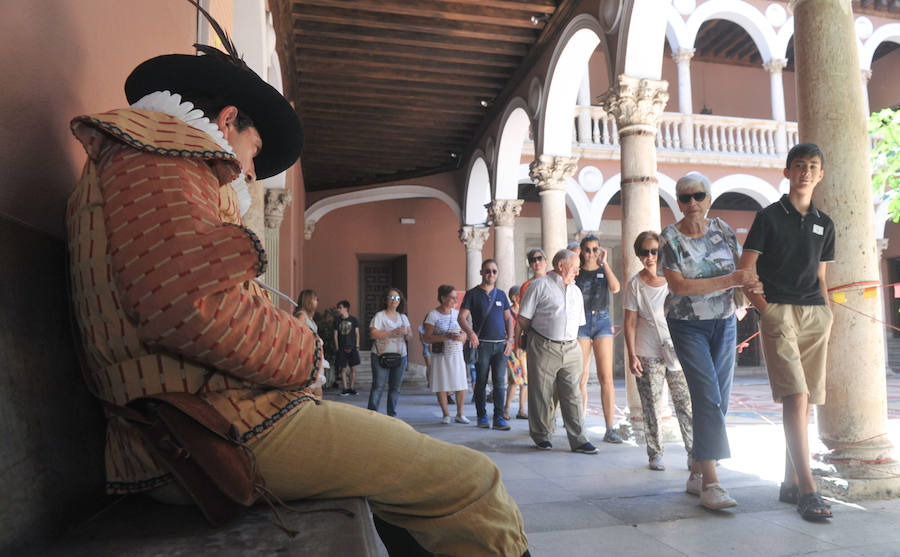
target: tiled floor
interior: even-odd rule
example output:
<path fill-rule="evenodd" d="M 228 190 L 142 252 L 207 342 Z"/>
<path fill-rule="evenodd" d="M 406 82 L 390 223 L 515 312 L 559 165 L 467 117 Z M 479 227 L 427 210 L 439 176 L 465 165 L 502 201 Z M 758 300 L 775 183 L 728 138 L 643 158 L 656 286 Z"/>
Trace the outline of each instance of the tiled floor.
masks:
<path fill-rule="evenodd" d="M 398 416 L 424 433 L 484 452 L 500 467 L 507 488 L 522 511 L 533 555 L 563 557 L 607 555 L 660 557 L 692 555 L 780 556 L 784 555 L 869 556 L 900 556 L 900 499 L 856 503 L 834 502 L 835 518 L 829 523 L 804 522 L 792 506 L 777 501 L 783 466 L 784 443 L 781 427 L 781 407 L 772 402 L 765 376 L 736 378 L 728 418 L 732 458 L 721 462 L 719 477 L 739 503 L 734 509 L 711 513 L 698 505 L 698 499 L 683 492 L 687 474 L 684 449 L 679 443 L 667 443 L 664 461 L 668 468 L 665 472 L 648 471 L 645 448 L 630 441 L 618 446 L 601 443 L 603 428 L 597 387 L 593 385 L 587 424 L 601 454 L 593 456 L 570 453 L 562 426 L 557 429 L 553 451 L 535 451 L 528 436 L 526 420 L 511 420 L 512 430 L 505 432 L 474 428 L 475 409 L 470 403 L 465 408 L 474 425 L 439 425 L 440 413 L 433 395 L 418 387 L 403 388 Z M 896 446 L 900 441 L 900 377 L 888 378 L 889 431 Z M 617 380 L 617 419 L 624 419 L 624 383 Z M 361 392 L 359 396 L 333 399 L 364 406 L 367 393 Z M 825 451 L 811 425 L 812 452 Z"/>

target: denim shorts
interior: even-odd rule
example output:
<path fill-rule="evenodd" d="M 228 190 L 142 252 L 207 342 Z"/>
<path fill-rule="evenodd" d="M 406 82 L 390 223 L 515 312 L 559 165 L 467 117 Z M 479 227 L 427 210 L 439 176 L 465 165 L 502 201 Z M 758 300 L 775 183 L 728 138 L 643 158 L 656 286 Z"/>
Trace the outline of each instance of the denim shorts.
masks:
<path fill-rule="evenodd" d="M 586 311 L 586 323 L 578 328 L 578 338 L 590 339 L 594 339 L 613 336 L 612 326 L 608 310 L 595 310 L 591 312 Z"/>

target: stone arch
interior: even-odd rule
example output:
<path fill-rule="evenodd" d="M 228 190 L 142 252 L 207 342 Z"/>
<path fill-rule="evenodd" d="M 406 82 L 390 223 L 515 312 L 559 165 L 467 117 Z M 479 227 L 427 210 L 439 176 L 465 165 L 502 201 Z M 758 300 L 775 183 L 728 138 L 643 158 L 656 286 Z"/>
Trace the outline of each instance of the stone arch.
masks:
<path fill-rule="evenodd" d="M 456 201 L 446 193 L 433 187 L 412 185 L 396 185 L 357 191 L 327 197 L 312 204 L 304 213 L 304 219 L 308 226 L 317 222 L 328 213 L 341 208 L 367 203 L 397 199 L 426 198 L 432 198 L 440 200 L 450 208 L 459 219 L 461 215 L 460 208 Z"/>
<path fill-rule="evenodd" d="M 463 217 L 463 224 L 467 225 L 474 224 L 482 224 L 486 222 L 488 217 L 485 205 L 491 202 L 491 190 L 489 169 L 482 152 L 478 151 L 473 154 L 467 175 L 464 203 L 465 211 Z"/>
<path fill-rule="evenodd" d="M 861 69 L 871 69 L 871 65 L 874 54 L 879 45 L 884 42 L 892 42 L 900 44 L 900 23 L 891 23 L 878 27 L 860 48 L 860 65 Z"/>
<path fill-rule="evenodd" d="M 571 213 L 578 230 L 592 230 L 597 228 L 586 228 L 590 222 L 590 203 L 583 188 L 581 186 L 579 182 L 570 177 L 566 182 L 566 196 L 565 201 L 567 207 Z M 529 173 L 529 164 L 520 164 L 518 172 L 518 183 L 522 184 L 533 183 Z"/>
<path fill-rule="evenodd" d="M 766 181 L 758 177 L 746 174 L 733 174 L 714 181 L 711 185 L 712 194 L 711 198 L 712 204 L 721 195 L 728 192 L 739 193 L 751 198 L 763 208 L 778 200 L 781 195 L 776 188 Z"/>
<path fill-rule="evenodd" d="M 542 98 L 538 129 L 535 135 L 536 155 L 545 154 L 569 156 L 571 152 L 574 121 L 574 114 L 578 90 L 589 60 L 600 41 L 602 31 L 599 21 L 591 15 L 581 14 L 572 19 L 559 38 L 552 56 L 544 89 L 545 93 Z"/>
<path fill-rule="evenodd" d="M 773 27 L 759 10 L 750 4 L 739 0 L 709 0 L 696 8 L 687 21 L 689 45 L 692 49 L 698 32 L 704 22 L 713 19 L 725 19 L 739 25 L 750 35 L 756 46 L 764 63 L 770 61 L 777 50 L 778 41 Z"/>
<path fill-rule="evenodd" d="M 772 56 L 775 58 L 787 58 L 787 50 L 794 33 L 794 17 L 790 16 L 776 33 L 775 42 L 772 49 Z M 859 56 L 860 60 L 860 67 L 864 69 L 868 68 L 867 63 L 863 61 L 865 56 L 863 43 L 857 35 L 856 38 Z M 871 61 L 871 55 L 867 60 Z"/>
<path fill-rule="evenodd" d="M 518 174 L 522 156 L 522 147 L 528 136 L 531 119 L 527 110 L 527 102 L 520 97 L 516 97 L 507 105 L 501 122 L 499 139 L 493 159 L 495 163 L 495 170 L 494 199 L 518 199 Z"/>
<path fill-rule="evenodd" d="M 590 214 L 596 218 L 596 227 L 601 222 L 603 213 L 610 200 L 621 188 L 621 174 L 616 174 L 604 182 L 603 186 L 599 189 L 591 201 Z M 684 216 L 678 207 L 675 190 L 675 180 L 663 173 L 657 172 L 658 187 L 659 195 L 666 203 L 673 214 L 676 221 L 681 219 Z"/>
<path fill-rule="evenodd" d="M 685 22 L 673 4 L 666 7 L 666 37 L 671 51 L 676 52 L 681 49 L 686 48 L 692 48 L 692 42 L 689 42 L 688 32 L 688 28 Z"/>
<path fill-rule="evenodd" d="M 617 74 L 624 74 L 635 78 L 661 79 L 663 56 L 666 38 L 672 38 L 667 29 L 671 20 L 680 22 L 674 24 L 676 30 L 681 30 L 680 19 L 677 13 L 670 10 L 671 6 L 663 6 L 670 3 L 657 0 L 631 0 L 628 10 L 623 14 L 616 51 L 615 71 L 612 77 L 614 83 Z M 679 42 L 680 48 L 691 48 L 692 42 Z M 682 35 L 678 35 L 678 40 L 681 40 Z"/>

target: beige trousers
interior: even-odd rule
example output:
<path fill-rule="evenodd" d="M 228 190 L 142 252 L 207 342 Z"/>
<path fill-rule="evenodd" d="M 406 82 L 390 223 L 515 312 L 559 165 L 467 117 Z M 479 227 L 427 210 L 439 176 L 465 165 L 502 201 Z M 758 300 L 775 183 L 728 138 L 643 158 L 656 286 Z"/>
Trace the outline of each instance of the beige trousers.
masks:
<path fill-rule="evenodd" d="M 468 448 L 443 442 L 417 432 L 402 421 L 346 404 L 326 401 L 319 404 L 307 404 L 252 447 L 259 467 L 269 489 L 283 500 L 346 497 L 365 497 L 376 514 L 385 521 L 408 530 L 423 547 L 437 555 L 470 556 L 520 556 L 528 549 L 523 523 L 518 507 L 506 491 L 497 468 L 487 456 Z"/>
<path fill-rule="evenodd" d="M 528 396 L 530 437 L 537 443 L 550 440 L 554 427 L 554 417 L 553 396 L 555 387 L 570 446 L 573 450 L 588 441 L 584 431 L 580 385 L 582 370 L 582 353 L 577 341 L 561 344 L 550 341 L 536 334 L 529 334 L 527 363 L 529 392 Z"/>

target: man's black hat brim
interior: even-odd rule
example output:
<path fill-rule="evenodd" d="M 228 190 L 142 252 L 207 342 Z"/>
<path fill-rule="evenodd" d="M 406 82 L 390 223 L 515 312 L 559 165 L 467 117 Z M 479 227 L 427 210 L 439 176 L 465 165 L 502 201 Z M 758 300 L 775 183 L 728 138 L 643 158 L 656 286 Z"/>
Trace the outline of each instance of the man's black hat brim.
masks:
<path fill-rule="evenodd" d="M 302 149 L 303 137 L 300 119 L 286 98 L 252 71 L 205 55 L 172 54 L 159 56 L 145 61 L 132 71 L 125 84 L 125 92 L 129 103 L 133 103 L 150 93 L 167 90 L 173 93 L 181 93 L 203 91 L 212 96 L 220 96 L 229 105 L 234 105 L 251 118 L 263 142 L 263 148 L 253 160 L 257 179 L 264 179 L 275 175 L 289 168 L 298 158 Z"/>

